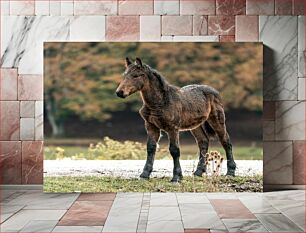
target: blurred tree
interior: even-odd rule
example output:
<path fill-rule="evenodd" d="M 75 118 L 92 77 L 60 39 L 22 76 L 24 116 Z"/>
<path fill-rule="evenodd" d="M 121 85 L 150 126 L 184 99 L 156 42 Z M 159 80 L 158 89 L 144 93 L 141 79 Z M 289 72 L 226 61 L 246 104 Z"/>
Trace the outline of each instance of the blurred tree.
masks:
<path fill-rule="evenodd" d="M 121 75 L 124 70 L 124 59 L 127 55 L 132 58 L 141 57 L 143 61 L 163 74 L 170 83 L 180 86 L 194 83 L 211 85 L 221 92 L 225 109 L 237 109 L 242 108 L 254 111 L 262 111 L 262 46 L 258 43 L 128 43 L 51 43 L 45 43 L 45 58 L 44 62 L 45 90 L 44 94 L 47 117 L 52 127 L 53 135 L 58 136 L 64 134 L 63 126 L 70 116 L 78 116 L 81 120 L 96 119 L 102 121 L 110 118 L 114 112 L 128 108 L 132 111 L 137 111 L 141 104 L 139 97 L 134 95 L 124 100 L 114 97 L 115 90 L 121 79 Z"/>

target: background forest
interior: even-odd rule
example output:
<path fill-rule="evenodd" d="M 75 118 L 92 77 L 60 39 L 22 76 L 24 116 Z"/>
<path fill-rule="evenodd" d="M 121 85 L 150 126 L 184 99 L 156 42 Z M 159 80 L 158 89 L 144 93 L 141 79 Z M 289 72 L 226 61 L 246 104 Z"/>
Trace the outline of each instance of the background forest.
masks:
<path fill-rule="evenodd" d="M 124 141 L 128 140 L 144 142 L 146 138 L 143 122 L 138 114 L 138 110 L 142 104 L 138 93 L 123 100 L 115 96 L 115 90 L 121 80 L 124 69 L 124 59 L 128 56 L 133 59 L 137 56 L 141 58 L 143 62 L 158 70 L 170 83 L 180 86 L 191 84 L 203 84 L 210 85 L 220 91 L 226 111 L 228 129 L 234 142 L 246 148 L 255 147 L 260 147 L 262 131 L 261 126 L 262 102 L 262 45 L 258 43 L 107 43 L 68 43 L 64 42 L 56 43 L 44 43 L 44 74 L 45 126 L 46 144 L 50 146 L 73 146 L 81 151 L 84 146 L 100 141 L 106 136 L 119 141 Z M 189 145 L 191 138 L 185 132 L 182 136 L 182 142 Z M 194 150 L 185 149 L 191 153 L 197 149 L 192 141 Z M 260 149 L 258 156 L 263 155 Z"/>

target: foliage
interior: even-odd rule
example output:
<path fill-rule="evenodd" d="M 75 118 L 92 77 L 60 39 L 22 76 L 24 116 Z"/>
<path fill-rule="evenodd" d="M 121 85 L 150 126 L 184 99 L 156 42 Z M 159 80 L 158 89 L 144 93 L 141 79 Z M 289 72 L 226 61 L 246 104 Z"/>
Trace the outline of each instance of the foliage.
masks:
<path fill-rule="evenodd" d="M 86 192 L 262 192 L 262 176 L 241 177 L 235 177 L 217 176 L 211 177 L 207 176 L 201 177 L 184 177 L 183 181 L 179 184 L 174 184 L 169 182 L 171 178 L 170 177 L 158 178 L 152 178 L 149 180 L 129 179 L 125 179 L 117 177 L 94 176 L 72 177 L 74 176 L 56 177 L 44 177 L 44 192 L 73 192 L 77 191 Z"/>
<path fill-rule="evenodd" d="M 139 142 L 129 141 L 120 142 L 115 140 L 110 139 L 109 137 L 105 137 L 102 142 L 97 143 L 96 145 L 92 144 L 91 143 L 88 149 L 87 159 L 107 160 L 120 159 L 124 160 L 127 159 L 138 159 L 143 158 L 143 156 L 146 151 L 146 146 Z"/>
<path fill-rule="evenodd" d="M 124 100 L 114 97 L 115 89 L 122 78 L 121 75 L 124 70 L 124 58 L 128 56 L 133 58 L 137 56 L 142 58 L 144 62 L 161 72 L 170 83 L 181 86 L 193 83 L 211 85 L 221 92 L 226 110 L 244 108 L 250 110 L 260 111 L 262 107 L 262 46 L 258 43 L 57 43 L 45 43 L 44 82 L 45 88 L 44 97 L 46 105 L 46 110 L 49 120 L 54 118 L 54 124 L 61 124 L 72 115 L 77 116 L 82 120 L 95 119 L 102 121 L 111 118 L 114 112 L 129 109 L 135 112 L 141 104 L 139 96 L 136 94 Z"/>
<path fill-rule="evenodd" d="M 91 144 L 88 150 L 88 155 L 89 159 L 99 159 L 103 160 L 108 159 L 115 159 L 119 157 L 123 159 L 132 159 L 139 158 L 139 157 L 146 149 L 146 147 L 142 144 L 138 142 L 126 141 L 122 143 L 118 141 L 113 140 L 107 137 L 105 137 L 103 141 L 95 145 Z"/>
<path fill-rule="evenodd" d="M 126 141 L 122 142 L 114 140 L 108 137 L 104 137 L 104 139 L 96 144 L 91 143 L 87 149 L 83 150 L 75 150 L 72 154 L 68 152 L 62 147 L 56 147 L 54 148 L 50 147 L 46 147 L 45 154 L 45 159 L 49 159 L 53 160 L 55 159 L 60 160 L 65 158 L 69 158 L 76 160 L 84 160 L 82 159 L 91 160 L 137 160 L 146 158 L 146 146 L 142 143 L 135 141 Z M 168 151 L 163 149 L 156 152 L 165 156 Z M 68 150 L 70 149 L 68 146 Z"/>
<path fill-rule="evenodd" d="M 66 156 L 66 152 L 64 148 L 60 147 L 56 147 L 51 149 L 50 147 L 44 147 L 44 151 L 45 155 L 48 155 L 48 159 L 51 160 L 60 160 L 65 158 Z"/>
<path fill-rule="evenodd" d="M 88 148 L 85 147 L 69 146 L 56 147 L 52 146 L 45 146 L 44 156 L 45 160 L 59 160 L 64 158 L 94 160 L 142 160 L 146 159 L 146 147 L 143 143 L 131 141 L 127 141 L 121 142 L 105 137 L 102 141 L 95 144 L 90 144 Z M 235 146 L 233 149 L 235 159 L 240 160 L 262 160 L 262 154 L 263 156 L 262 148 L 258 146 Z M 180 147 L 181 155 L 181 159 L 193 160 L 198 159 L 198 147 L 194 144 L 182 144 Z M 155 159 L 172 159 L 168 151 L 166 144 L 162 144 L 156 154 Z M 213 146 L 208 148 L 211 151 L 217 150 L 223 153 L 223 148 Z"/>

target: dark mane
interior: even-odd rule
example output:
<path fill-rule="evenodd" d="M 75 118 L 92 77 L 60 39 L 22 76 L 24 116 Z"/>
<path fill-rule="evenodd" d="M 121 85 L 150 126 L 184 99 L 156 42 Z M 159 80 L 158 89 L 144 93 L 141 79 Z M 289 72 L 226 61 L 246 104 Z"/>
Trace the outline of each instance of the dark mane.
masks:
<path fill-rule="evenodd" d="M 144 65 L 144 66 L 148 71 L 149 78 L 156 78 L 158 81 L 160 85 L 162 90 L 167 92 L 169 85 L 165 78 L 156 70 L 150 67 L 149 65 L 145 64 Z"/>

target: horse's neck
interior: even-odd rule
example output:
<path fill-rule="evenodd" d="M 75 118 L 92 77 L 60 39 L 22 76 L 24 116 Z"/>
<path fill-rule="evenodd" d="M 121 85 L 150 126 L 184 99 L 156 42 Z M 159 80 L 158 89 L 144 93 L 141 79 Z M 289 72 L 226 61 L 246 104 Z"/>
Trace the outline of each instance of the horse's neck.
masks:
<path fill-rule="evenodd" d="M 163 106 L 166 100 L 166 94 L 167 94 L 164 89 L 161 88 L 157 80 L 155 80 L 150 82 L 143 88 L 143 89 L 141 92 L 142 99 L 145 105 L 152 109 L 157 109 Z"/>

